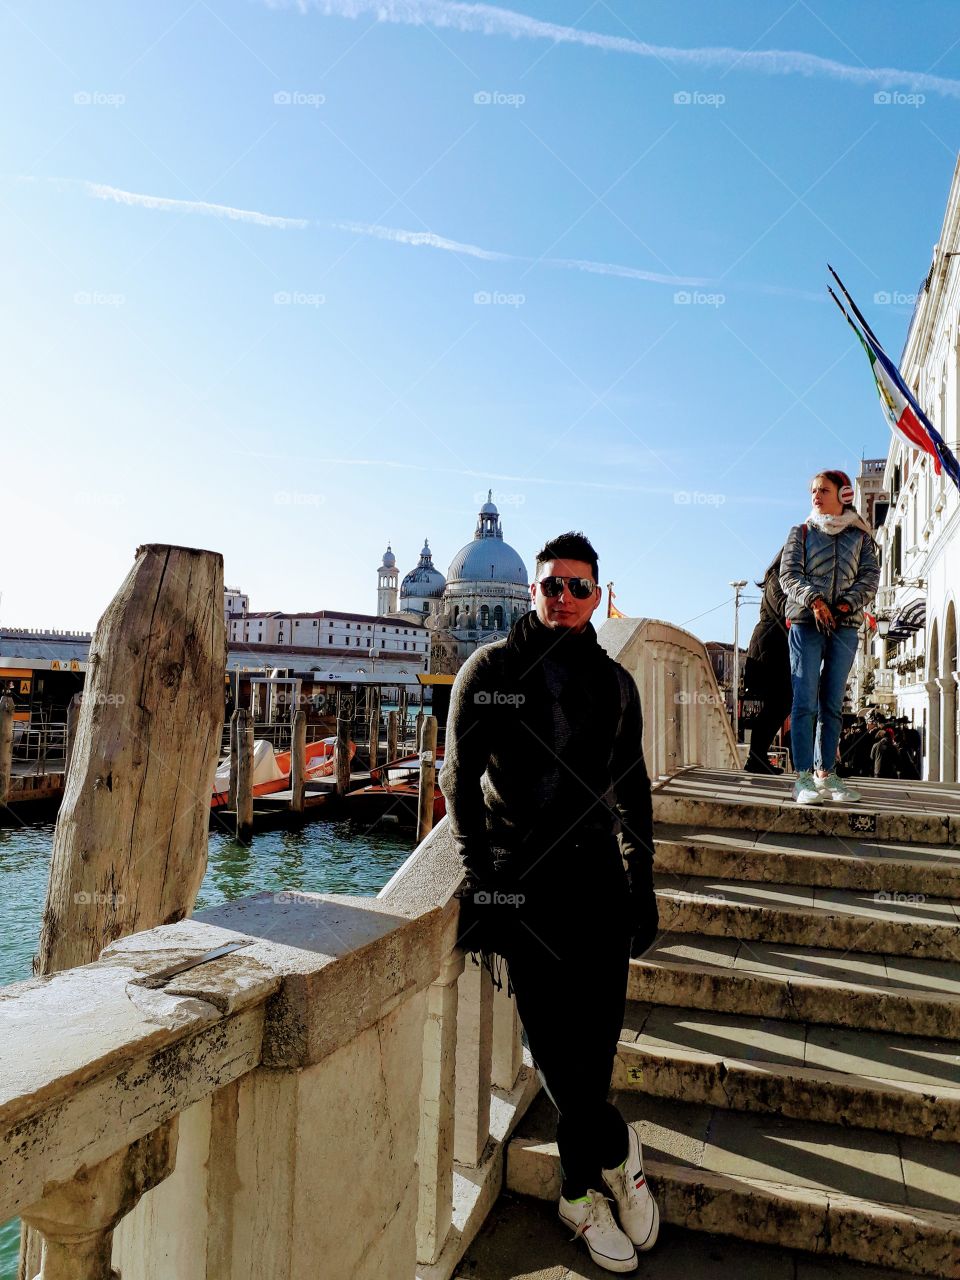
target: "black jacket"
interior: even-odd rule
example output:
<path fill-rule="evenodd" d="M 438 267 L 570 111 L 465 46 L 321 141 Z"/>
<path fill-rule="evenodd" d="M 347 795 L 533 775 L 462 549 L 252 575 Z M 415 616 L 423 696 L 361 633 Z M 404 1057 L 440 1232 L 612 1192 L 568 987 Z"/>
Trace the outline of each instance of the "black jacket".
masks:
<path fill-rule="evenodd" d="M 506 640 L 492 642 L 469 656 L 453 686 L 440 781 L 454 839 L 469 876 L 478 884 L 507 885 L 530 873 L 550 874 L 549 849 L 573 839 L 618 838 L 633 896 L 652 895 L 653 831 L 651 789 L 642 749 L 642 716 L 638 689 L 632 677 L 602 649 L 590 624 L 579 635 L 549 630 L 531 611 L 515 624 Z"/>

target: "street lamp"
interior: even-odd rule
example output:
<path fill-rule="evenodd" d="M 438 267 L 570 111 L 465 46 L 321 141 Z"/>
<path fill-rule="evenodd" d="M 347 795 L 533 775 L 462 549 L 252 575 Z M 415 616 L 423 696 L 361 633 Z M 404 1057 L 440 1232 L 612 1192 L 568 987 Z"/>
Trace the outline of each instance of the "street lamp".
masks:
<path fill-rule="evenodd" d="M 735 743 L 739 744 L 739 621 L 740 594 L 747 584 L 746 580 L 736 580 L 729 583 L 735 590 L 734 603 L 735 607 L 734 626 L 732 687 L 733 699 L 733 727 Z M 739 756 L 736 764 L 739 768 Z"/>

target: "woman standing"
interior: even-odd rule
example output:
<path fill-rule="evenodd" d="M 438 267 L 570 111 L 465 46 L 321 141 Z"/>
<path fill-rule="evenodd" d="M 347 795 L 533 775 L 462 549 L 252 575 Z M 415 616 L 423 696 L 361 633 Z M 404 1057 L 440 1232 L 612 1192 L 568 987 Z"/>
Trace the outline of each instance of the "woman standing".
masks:
<path fill-rule="evenodd" d="M 792 527 L 781 556 L 780 581 L 787 598 L 786 615 L 789 625 L 789 645 L 793 698 L 791 714 L 791 749 L 797 777 L 793 795 L 798 804 L 811 804 L 826 798 L 849 802 L 862 798 L 835 773 L 842 718 L 841 711 L 846 682 L 856 653 L 864 606 L 873 600 L 880 582 L 880 571 L 871 531 L 853 505 L 853 490 L 849 477 L 842 471 L 818 472 L 811 484 L 812 510 L 804 524 Z"/>
<path fill-rule="evenodd" d="M 763 591 L 758 622 L 752 634 L 745 666 L 744 683 L 747 696 L 762 703 L 762 708 L 753 725 L 748 759 L 744 767 L 746 771 L 765 775 L 782 774 L 784 770 L 769 763 L 768 752 L 776 734 L 780 731 L 791 709 L 792 691 L 788 636 L 785 618 L 786 599 L 779 580 L 781 553 L 779 551 L 758 585 Z"/>

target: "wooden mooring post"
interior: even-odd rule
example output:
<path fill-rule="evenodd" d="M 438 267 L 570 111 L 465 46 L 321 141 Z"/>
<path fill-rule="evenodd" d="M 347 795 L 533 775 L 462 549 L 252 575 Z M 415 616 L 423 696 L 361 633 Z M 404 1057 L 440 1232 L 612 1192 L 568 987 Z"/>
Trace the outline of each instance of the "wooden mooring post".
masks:
<path fill-rule="evenodd" d="M 293 715 L 291 735 L 291 795 L 290 808 L 293 813 L 302 814 L 305 808 L 306 753 L 306 712 L 302 709 L 297 709 Z"/>
<path fill-rule="evenodd" d="M 80 713 L 82 705 L 82 693 L 75 693 L 68 704 L 66 716 L 65 739 L 64 789 L 70 770 L 71 761 L 75 745 Z"/>
<path fill-rule="evenodd" d="M 423 726 L 425 717 L 422 707 L 415 718 L 414 751 L 420 751 L 421 749 Z"/>
<path fill-rule="evenodd" d="M 354 698 L 352 693 L 341 692 L 337 710 L 337 738 L 335 750 L 336 793 L 339 798 L 345 795 L 349 787 L 351 768 L 350 754 L 349 749 L 354 710 Z"/>
<path fill-rule="evenodd" d="M 252 712 L 244 708 L 239 709 L 236 730 L 237 752 L 237 790 L 235 810 L 235 832 L 237 840 L 245 842 L 249 841 L 253 833 L 253 819 L 254 724 Z"/>
<path fill-rule="evenodd" d="M 420 754 L 420 777 L 418 799 L 418 826 L 417 843 L 421 842 L 432 829 L 433 823 L 435 788 L 435 763 L 437 740 L 437 721 L 433 715 L 424 716 Z"/>
<path fill-rule="evenodd" d="M 368 745 L 369 767 L 372 772 L 378 765 L 380 725 L 380 690 L 374 687 L 369 690 L 368 715 Z"/>
<path fill-rule="evenodd" d="M 89 666 L 71 761 L 71 779 L 56 823 L 48 887 L 34 973 L 41 976 L 95 961 L 104 947 L 119 937 L 180 920 L 191 912 L 206 868 L 210 803 L 221 738 L 226 651 L 222 557 L 214 552 L 164 545 L 138 547 L 132 569 L 98 624 L 90 649 Z M 90 1222 L 120 1218 L 139 1198 L 137 1163 L 143 1152 L 131 1147 L 129 1170 L 124 1171 L 124 1149 L 89 1171 Z M 19 1274 L 31 1280 L 40 1272 L 41 1239 L 35 1230 L 23 1226 Z M 163 1150 L 175 1149 L 175 1122 L 169 1122 L 150 1137 Z M 43 1226 L 46 1200 L 41 1200 L 26 1217 Z M 105 1228 L 96 1227 L 97 1245 L 109 1246 Z"/>
<path fill-rule="evenodd" d="M 387 744 L 386 753 L 387 763 L 397 759 L 398 745 L 398 714 L 396 710 L 392 710 L 388 713 L 387 726 Z"/>
<path fill-rule="evenodd" d="M 0 804 L 6 805 L 9 799 L 12 771 L 12 757 L 15 704 L 12 698 L 5 696 L 0 699 Z"/>
<path fill-rule="evenodd" d="M 237 730 L 239 707 L 232 712 L 229 724 L 229 754 L 230 762 L 228 800 L 228 808 L 235 812 L 237 804 L 237 788 L 239 753 Z"/>

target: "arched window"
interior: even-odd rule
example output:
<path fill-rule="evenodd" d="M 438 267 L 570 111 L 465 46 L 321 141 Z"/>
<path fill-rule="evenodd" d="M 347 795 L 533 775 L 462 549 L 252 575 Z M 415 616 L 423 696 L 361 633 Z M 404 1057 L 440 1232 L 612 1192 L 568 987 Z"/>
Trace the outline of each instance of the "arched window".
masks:
<path fill-rule="evenodd" d="M 494 610 L 494 630 L 502 630 L 504 625 L 504 613 L 502 605 L 497 605 Z"/>
<path fill-rule="evenodd" d="M 480 607 L 479 614 L 479 626 L 481 630 L 489 630 L 489 607 L 485 604 Z"/>

